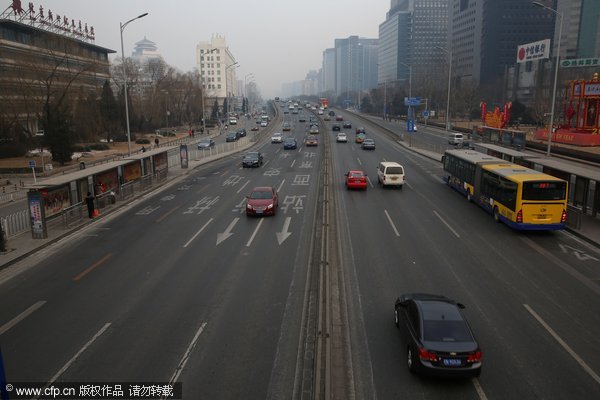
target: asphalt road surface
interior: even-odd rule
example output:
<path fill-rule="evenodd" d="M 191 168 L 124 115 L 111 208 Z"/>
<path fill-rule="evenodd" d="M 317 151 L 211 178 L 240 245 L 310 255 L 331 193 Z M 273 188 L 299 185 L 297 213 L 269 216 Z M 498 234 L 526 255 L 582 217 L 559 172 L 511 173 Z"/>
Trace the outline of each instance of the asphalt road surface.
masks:
<path fill-rule="evenodd" d="M 241 154 L 206 165 L 69 238 L 11 268 L 12 278 L 0 282 L 0 342 L 8 381 L 78 382 L 97 381 L 183 382 L 184 398 L 208 399 L 314 398 L 322 392 L 306 384 L 307 328 L 311 323 L 309 288 L 313 282 L 315 237 L 320 231 L 321 189 L 328 187 L 333 212 L 331 241 L 338 254 L 327 268 L 339 278 L 333 294 L 341 294 L 343 307 L 331 311 L 341 316 L 337 329 L 347 332 L 348 343 L 336 352 L 348 352 L 347 363 L 328 372 L 344 382 L 351 399 L 587 399 L 600 397 L 600 287 L 598 279 L 600 251 L 565 232 L 521 234 L 493 221 L 492 217 L 443 184 L 441 164 L 408 151 L 374 126 L 342 111 L 353 124 L 348 143 L 335 143 L 330 122 L 321 121 L 320 146 L 308 148 L 301 145 L 309 124 L 298 122 L 298 115 L 284 114 L 282 119 L 292 124 L 291 134 L 299 140 L 299 150 L 285 150 L 267 139 L 258 145 L 266 163 L 259 168 L 241 169 Z M 481 378 L 469 380 L 435 380 L 416 377 L 408 372 L 405 353 L 393 321 L 393 300 L 403 292 L 442 293 L 467 305 L 465 311 L 484 352 Z M 254 186 L 275 186 L 281 201 L 277 216 L 251 219 L 244 214 L 245 197 Z M 407 184 L 402 190 L 379 187 L 375 168 L 380 160 L 397 161 L 405 166 Z M 364 169 L 370 180 L 367 191 L 346 191 L 344 173 L 350 169 Z M 378 147 L 373 151 L 362 150 L 354 141 L 354 127 L 364 125 Z M 331 161 L 328 178 L 323 172 L 326 153 Z"/>

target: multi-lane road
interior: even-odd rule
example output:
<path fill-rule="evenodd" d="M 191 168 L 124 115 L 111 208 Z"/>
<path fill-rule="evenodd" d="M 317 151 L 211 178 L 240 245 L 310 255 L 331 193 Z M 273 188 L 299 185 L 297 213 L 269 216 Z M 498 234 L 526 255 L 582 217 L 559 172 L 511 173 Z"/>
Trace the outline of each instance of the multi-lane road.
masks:
<path fill-rule="evenodd" d="M 79 232 L 75 236 L 12 267 L 12 278 L 0 285 L 0 338 L 8 381 L 77 382 L 96 381 L 183 382 L 184 399 L 322 398 L 327 393 L 355 399 L 508 399 L 512 398 L 583 399 L 600 397 L 600 274 L 600 251 L 565 232 L 520 234 L 494 222 L 489 215 L 443 184 L 441 165 L 407 150 L 373 124 L 340 111 L 355 127 L 362 124 L 376 141 L 376 151 L 365 151 L 353 142 L 355 129 L 348 130 L 349 143 L 336 143 L 330 122 L 321 121 L 320 146 L 307 148 L 301 144 L 309 126 L 290 113 L 282 115 L 301 145 L 298 150 L 286 150 L 266 138 L 255 147 L 265 155 L 262 168 L 241 169 L 241 156 L 231 156 L 205 166 Z M 460 300 L 484 352 L 483 371 L 479 379 L 456 381 L 421 379 L 408 373 L 405 353 L 393 321 L 393 301 L 402 292 L 435 292 Z M 278 190 L 280 206 L 275 217 L 249 218 L 245 215 L 245 197 L 254 186 L 272 186 Z M 381 160 L 397 161 L 405 166 L 407 184 L 402 190 L 384 189 L 377 184 L 376 167 Z M 347 191 L 343 184 L 346 170 L 363 169 L 369 176 L 368 191 Z M 437 136 L 420 125 L 418 135 Z"/>

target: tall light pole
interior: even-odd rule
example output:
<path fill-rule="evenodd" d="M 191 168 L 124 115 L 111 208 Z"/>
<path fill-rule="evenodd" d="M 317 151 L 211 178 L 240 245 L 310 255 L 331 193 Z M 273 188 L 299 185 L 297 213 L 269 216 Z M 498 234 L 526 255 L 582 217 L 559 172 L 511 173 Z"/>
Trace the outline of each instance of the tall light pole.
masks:
<path fill-rule="evenodd" d="M 449 57 L 449 66 L 448 71 L 449 69 L 448 78 L 447 100 L 446 115 L 446 131 L 450 131 L 450 127 L 449 116 L 450 118 L 449 110 L 450 98 L 451 86 L 451 82 L 452 60 L 452 51 L 447 49 L 445 49 L 439 46 L 433 46 L 445 52 Z"/>
<path fill-rule="evenodd" d="M 205 112 L 205 93 L 206 87 L 203 76 L 200 76 L 200 80 L 202 85 L 202 133 L 206 132 L 206 126 L 205 121 L 206 117 Z M 212 53 L 218 50 L 219 49 L 211 49 L 204 54 L 208 54 Z"/>
<path fill-rule="evenodd" d="M 225 69 L 226 89 L 226 98 L 228 99 L 227 106 L 227 110 L 223 111 L 227 114 L 226 117 L 229 118 L 229 111 L 230 107 L 229 94 L 230 94 L 229 89 L 229 82 L 228 69 L 232 68 L 233 67 L 239 66 L 239 63 L 237 61 L 232 64 L 228 65 Z"/>
<path fill-rule="evenodd" d="M 555 109 L 556 98 L 557 82 L 559 66 L 560 50 L 561 39 L 562 35 L 563 19 L 563 15 L 556 10 L 547 6 L 543 4 L 538 1 L 533 1 L 532 4 L 552 12 L 557 15 L 560 19 L 558 40 L 557 42 L 556 61 L 554 66 L 555 70 L 553 88 L 551 112 L 549 128 L 548 133 L 548 140 L 546 156 L 550 157 L 551 149 L 551 144 L 552 140 Z"/>
<path fill-rule="evenodd" d="M 144 13 L 134 18 L 129 20 L 124 23 L 120 23 L 120 34 L 122 53 L 122 65 L 123 71 L 124 89 L 124 93 L 126 113 L 126 126 L 127 130 L 128 150 L 128 155 L 132 155 L 131 154 L 130 127 L 128 109 L 127 81 L 126 72 L 124 51 L 123 36 L 123 31 L 128 24 L 133 21 L 140 18 L 144 17 L 148 15 L 148 13 Z"/>

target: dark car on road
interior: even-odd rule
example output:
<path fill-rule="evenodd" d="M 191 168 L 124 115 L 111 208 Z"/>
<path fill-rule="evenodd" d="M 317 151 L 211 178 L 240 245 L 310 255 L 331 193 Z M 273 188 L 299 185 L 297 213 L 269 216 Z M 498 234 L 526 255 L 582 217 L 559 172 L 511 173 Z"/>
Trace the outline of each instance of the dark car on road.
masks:
<path fill-rule="evenodd" d="M 259 167 L 262 166 L 263 162 L 263 157 L 261 153 L 259 152 L 249 152 L 245 154 L 243 158 L 242 163 L 243 168 Z"/>
<path fill-rule="evenodd" d="M 431 294 L 415 293 L 408 293 L 400 296 L 395 302 L 394 312 L 396 325 L 400 330 L 407 367 L 413 373 L 435 376 L 464 377 L 476 377 L 480 375 L 482 364 L 482 353 L 469 324 L 461 312 L 464 306 L 444 296 Z"/>
<path fill-rule="evenodd" d="M 347 121 L 343 123 L 343 128 L 346 129 L 350 129 L 352 128 L 352 124 L 348 121 Z"/>
<path fill-rule="evenodd" d="M 333 124 L 332 125 L 332 131 L 341 131 L 341 127 L 340 124 L 335 123 Z"/>
<path fill-rule="evenodd" d="M 283 146 L 284 150 L 293 149 L 297 149 L 297 140 L 294 138 L 289 137 L 291 138 L 285 138 Z"/>
<path fill-rule="evenodd" d="M 238 140 L 239 139 L 239 135 L 235 132 L 229 132 L 226 136 L 226 142 L 233 142 Z"/>
<path fill-rule="evenodd" d="M 255 187 L 247 198 L 246 203 L 246 215 L 250 216 L 275 215 L 278 207 L 278 194 L 274 187 Z"/>
<path fill-rule="evenodd" d="M 237 134 L 238 132 L 239 137 L 243 137 L 247 136 L 247 132 L 245 128 L 238 128 L 236 131 Z"/>
<path fill-rule="evenodd" d="M 197 148 L 200 150 L 209 149 L 207 148 L 213 147 L 215 146 L 215 142 L 213 139 L 209 138 L 205 138 L 205 139 L 200 140 L 197 145 Z"/>

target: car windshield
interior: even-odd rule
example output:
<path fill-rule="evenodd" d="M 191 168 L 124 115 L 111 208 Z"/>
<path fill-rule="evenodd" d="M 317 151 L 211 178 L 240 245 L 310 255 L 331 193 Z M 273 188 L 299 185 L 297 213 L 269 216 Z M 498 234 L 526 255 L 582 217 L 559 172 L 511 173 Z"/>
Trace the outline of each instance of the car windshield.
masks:
<path fill-rule="evenodd" d="M 248 153 L 250 154 L 246 154 L 244 158 L 247 159 L 259 159 L 258 154 L 254 153 Z"/>
<path fill-rule="evenodd" d="M 403 168 L 401 167 L 388 167 L 386 171 L 387 174 L 398 174 L 402 175 L 403 173 Z"/>
<path fill-rule="evenodd" d="M 296 141 L 293 139 L 286 139 L 285 142 L 288 143 L 293 143 Z"/>
<path fill-rule="evenodd" d="M 364 177 L 364 174 L 360 172 L 351 172 L 349 175 L 349 177 L 354 178 L 360 178 Z"/>
<path fill-rule="evenodd" d="M 425 341 L 448 342 L 467 342 L 474 341 L 465 322 L 463 321 L 439 320 L 425 320 L 423 323 L 423 338 Z"/>
<path fill-rule="evenodd" d="M 208 139 L 204 139 L 200 141 L 200 144 L 210 144 L 210 141 L 212 140 Z"/>
<path fill-rule="evenodd" d="M 250 198 L 253 199 L 270 199 L 273 197 L 271 191 L 255 191 L 251 193 Z"/>

